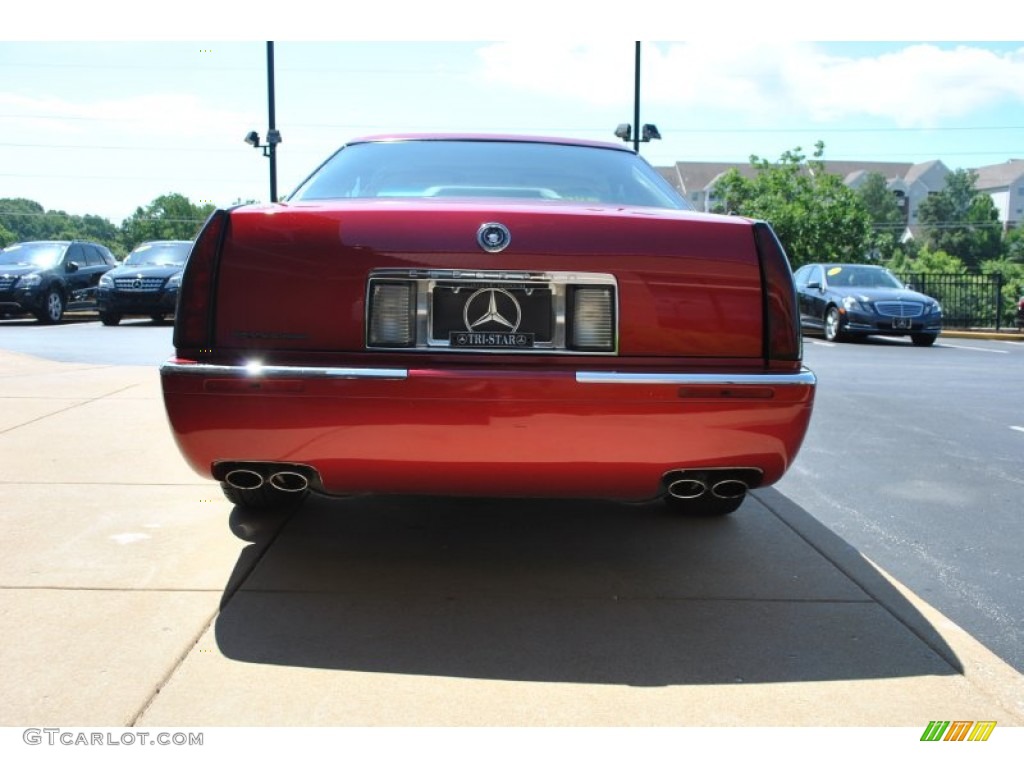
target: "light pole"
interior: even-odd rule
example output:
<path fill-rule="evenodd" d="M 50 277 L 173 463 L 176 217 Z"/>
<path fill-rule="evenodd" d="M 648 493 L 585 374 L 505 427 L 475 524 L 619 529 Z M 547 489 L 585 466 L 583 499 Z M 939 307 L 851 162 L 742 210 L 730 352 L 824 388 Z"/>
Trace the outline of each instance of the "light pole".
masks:
<path fill-rule="evenodd" d="M 634 81 L 634 115 L 633 124 L 637 129 L 634 138 L 634 151 L 639 155 L 640 129 L 640 89 L 641 49 L 641 42 L 636 40 L 635 46 Z"/>
<path fill-rule="evenodd" d="M 268 130 L 265 144 L 260 144 L 259 134 L 255 131 L 250 131 L 245 138 L 245 142 L 258 149 L 262 149 L 264 156 L 269 158 L 270 178 L 270 202 L 277 202 L 277 178 L 276 147 L 282 140 L 280 133 L 276 128 L 274 78 L 274 44 L 269 40 L 266 44 L 268 95 Z"/>
<path fill-rule="evenodd" d="M 654 139 L 661 139 L 661 135 L 654 124 L 644 124 L 641 128 L 640 121 L 640 82 L 641 60 L 641 42 L 636 40 L 635 45 L 634 78 L 634 101 L 633 120 L 632 124 L 627 123 L 619 124 L 614 132 L 616 136 L 627 142 L 632 139 L 635 153 L 639 154 L 639 142 L 648 142 Z M 634 134 L 633 126 L 637 127 Z"/>
<path fill-rule="evenodd" d="M 268 112 L 268 134 L 270 177 L 270 196 L 271 202 L 277 202 L 277 179 L 276 146 L 280 141 L 280 133 L 276 130 L 275 117 L 274 63 L 274 44 L 271 40 L 266 43 L 267 49 Z"/>

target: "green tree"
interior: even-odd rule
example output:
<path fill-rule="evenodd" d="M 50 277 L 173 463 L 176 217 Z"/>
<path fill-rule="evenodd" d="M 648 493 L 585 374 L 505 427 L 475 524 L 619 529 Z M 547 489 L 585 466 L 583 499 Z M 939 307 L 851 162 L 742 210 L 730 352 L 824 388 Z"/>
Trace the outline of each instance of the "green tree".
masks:
<path fill-rule="evenodd" d="M 863 184 L 857 189 L 857 193 L 863 203 L 872 223 L 872 229 L 869 239 L 869 247 L 876 258 L 891 259 L 900 247 L 900 240 L 906 225 L 905 215 L 888 186 L 885 176 L 877 172 L 870 172 L 865 177 Z"/>
<path fill-rule="evenodd" d="M 1006 260 L 1011 263 L 1024 265 L 1024 225 L 1018 225 L 1004 234 L 1003 241 L 1003 251 Z"/>
<path fill-rule="evenodd" d="M 1001 274 L 1003 279 L 1001 315 L 1001 324 L 1009 327 L 1013 326 L 1015 322 L 1017 302 L 1024 297 L 1024 262 L 1015 262 L 1005 257 L 1001 259 L 984 261 L 981 265 L 981 273 L 986 275 Z"/>
<path fill-rule="evenodd" d="M 923 226 L 926 245 L 932 251 L 942 250 L 961 259 L 971 271 L 977 271 L 983 261 L 998 258 L 1002 250 L 1001 231 L 997 210 L 989 195 L 977 192 L 974 186 L 978 175 L 966 169 L 959 169 L 947 175 L 945 189 L 926 198 L 918 208 L 918 221 Z"/>
<path fill-rule="evenodd" d="M 922 273 L 960 275 L 967 274 L 968 268 L 962 259 L 941 250 L 931 250 L 926 248 L 922 250 L 912 264 L 913 271 Z"/>
<path fill-rule="evenodd" d="M 824 144 L 818 141 L 812 160 L 806 157 L 799 147 L 784 153 L 776 164 L 752 155 L 750 161 L 757 175 L 752 179 L 746 179 L 735 168 L 726 173 L 713 189 L 713 195 L 719 201 L 714 210 L 763 219 L 772 225 L 787 251 L 794 268 L 812 261 L 864 261 L 870 248 L 871 219 L 863 201 L 857 193 L 845 186 L 840 176 L 826 172 L 823 160 Z"/>
<path fill-rule="evenodd" d="M 121 228 L 121 239 L 126 250 L 130 250 L 141 242 L 166 239 L 192 239 L 215 207 L 211 204 L 199 206 L 192 204 L 186 196 L 174 193 L 158 197 L 145 207 L 138 207 L 133 215 L 124 221 Z"/>
<path fill-rule="evenodd" d="M 0 203 L 0 225 L 13 234 L 13 242 L 46 239 L 51 236 L 48 232 L 48 225 L 44 208 L 37 202 L 22 198 L 1 198 Z"/>
<path fill-rule="evenodd" d="M 119 228 L 107 219 L 89 214 L 82 216 L 70 215 L 63 211 L 45 210 L 38 202 L 21 198 L 0 198 L 0 227 L 10 234 L 10 242 L 38 240 L 60 240 L 83 239 L 101 243 L 115 250 L 119 237 Z"/>

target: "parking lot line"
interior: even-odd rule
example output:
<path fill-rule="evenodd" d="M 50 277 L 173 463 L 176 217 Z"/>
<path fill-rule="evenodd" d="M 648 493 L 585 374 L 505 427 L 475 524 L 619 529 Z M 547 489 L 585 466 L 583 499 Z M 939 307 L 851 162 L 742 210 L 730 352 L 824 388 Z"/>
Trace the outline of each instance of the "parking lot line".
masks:
<path fill-rule="evenodd" d="M 950 344 L 945 344 L 935 345 L 942 348 L 959 349 L 973 351 L 1000 354 L 1009 354 L 1009 350 L 1003 350 L 983 348 L 964 345 Z"/>

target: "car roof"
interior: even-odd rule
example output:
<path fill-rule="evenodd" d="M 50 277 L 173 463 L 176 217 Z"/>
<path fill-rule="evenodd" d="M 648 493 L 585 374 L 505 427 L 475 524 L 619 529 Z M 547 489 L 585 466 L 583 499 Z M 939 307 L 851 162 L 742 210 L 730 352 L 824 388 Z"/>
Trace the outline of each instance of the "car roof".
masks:
<path fill-rule="evenodd" d="M 622 143 L 561 137 L 506 134 L 461 133 L 393 133 L 363 136 L 346 141 L 345 146 L 363 143 L 378 143 L 408 141 L 468 141 L 522 143 L 541 143 L 561 145 L 603 148 L 632 153 L 632 149 Z"/>
<path fill-rule="evenodd" d="M 819 267 L 826 271 L 850 269 L 860 269 L 886 271 L 891 271 L 887 267 L 880 265 L 849 263 L 816 262 L 803 265 L 801 269 L 809 267 Z"/>
<path fill-rule="evenodd" d="M 32 245 L 68 245 L 74 242 L 79 242 L 81 241 L 59 240 L 35 240 L 31 241 L 23 241 L 11 244 L 5 247 L 9 248 L 17 246 Z"/>

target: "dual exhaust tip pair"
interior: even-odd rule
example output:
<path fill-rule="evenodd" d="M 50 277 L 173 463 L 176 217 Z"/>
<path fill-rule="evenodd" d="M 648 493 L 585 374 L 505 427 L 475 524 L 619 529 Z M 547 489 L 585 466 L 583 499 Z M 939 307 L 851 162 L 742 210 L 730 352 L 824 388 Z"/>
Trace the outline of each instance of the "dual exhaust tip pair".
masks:
<path fill-rule="evenodd" d="M 693 471 L 679 470 L 665 474 L 666 492 L 673 498 L 684 500 L 697 500 L 707 496 L 725 500 L 743 499 L 750 487 L 756 487 L 760 481 L 760 474 L 758 470 L 749 469 Z"/>
<path fill-rule="evenodd" d="M 282 468 L 276 467 L 262 468 L 255 465 L 232 468 L 224 476 L 223 481 L 238 490 L 256 490 L 266 484 L 280 491 L 287 493 L 300 493 L 306 491 L 310 484 L 310 479 L 306 471 L 299 468 Z"/>

